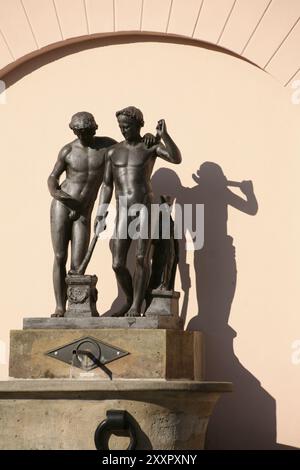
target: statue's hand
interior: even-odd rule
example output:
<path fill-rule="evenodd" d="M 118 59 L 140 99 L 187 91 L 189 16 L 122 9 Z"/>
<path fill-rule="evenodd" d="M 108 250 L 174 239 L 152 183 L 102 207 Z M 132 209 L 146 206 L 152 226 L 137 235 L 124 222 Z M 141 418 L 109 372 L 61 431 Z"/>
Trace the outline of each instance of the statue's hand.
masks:
<path fill-rule="evenodd" d="M 66 193 L 62 190 L 61 189 L 57 189 L 54 194 L 55 199 L 59 200 L 61 202 L 69 201 L 71 198 L 72 200 L 71 196 Z"/>
<path fill-rule="evenodd" d="M 79 201 L 75 199 L 71 196 L 60 189 L 56 190 L 53 196 L 54 196 L 54 198 L 61 202 L 66 204 L 69 208 L 76 212 L 80 210 L 81 206 L 80 201 Z"/>
<path fill-rule="evenodd" d="M 94 224 L 94 232 L 98 237 L 106 228 L 106 217 L 108 213 L 107 211 L 104 215 L 98 216 L 96 218 Z"/>
<path fill-rule="evenodd" d="M 160 138 L 163 138 L 167 133 L 167 129 L 166 124 L 164 119 L 160 119 L 162 120 L 159 120 L 156 128 L 157 132 L 157 136 Z"/>
<path fill-rule="evenodd" d="M 248 180 L 250 181 L 246 180 L 248 181 L 242 181 L 240 185 L 240 188 L 241 190 L 245 195 L 253 193 L 253 185 L 252 181 Z"/>
<path fill-rule="evenodd" d="M 149 148 L 153 147 L 157 143 L 156 138 L 153 134 L 149 133 L 146 133 L 143 138 L 143 141 L 146 147 Z"/>

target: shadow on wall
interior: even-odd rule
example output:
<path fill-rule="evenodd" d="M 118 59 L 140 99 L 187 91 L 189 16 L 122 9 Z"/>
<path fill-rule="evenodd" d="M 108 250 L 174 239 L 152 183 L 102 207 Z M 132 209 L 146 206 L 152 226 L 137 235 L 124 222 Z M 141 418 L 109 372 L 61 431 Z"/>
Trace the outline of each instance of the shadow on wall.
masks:
<path fill-rule="evenodd" d="M 232 381 L 234 385 L 234 392 L 221 398 L 214 411 L 208 427 L 206 449 L 284 449 L 289 447 L 276 444 L 276 401 L 261 386 L 259 381 L 240 363 L 233 350 L 233 343 L 236 333 L 228 324 L 231 306 L 235 294 L 237 274 L 235 251 L 232 238 L 227 232 L 228 205 L 249 215 L 256 215 L 258 208 L 251 180 L 240 183 L 227 180 L 220 166 L 211 162 L 204 162 L 193 176 L 196 185 L 190 188 L 182 186 L 180 179 L 174 171 L 169 169 L 159 169 L 152 178 L 154 194 L 168 194 L 174 198 L 181 211 L 184 204 L 192 204 L 194 216 L 197 204 L 204 204 L 204 247 L 194 251 L 194 264 L 198 310 L 197 315 L 190 320 L 187 326 L 187 330 L 200 330 L 205 334 L 206 355 L 206 380 Z M 179 269 L 182 287 L 184 294 L 181 315 L 185 322 L 188 307 L 190 284 L 189 266 L 186 259 L 185 236 L 180 242 L 180 254 Z M 233 193 L 228 186 L 237 186 L 244 193 L 245 199 Z M 178 220 L 175 210 L 175 223 Z"/>

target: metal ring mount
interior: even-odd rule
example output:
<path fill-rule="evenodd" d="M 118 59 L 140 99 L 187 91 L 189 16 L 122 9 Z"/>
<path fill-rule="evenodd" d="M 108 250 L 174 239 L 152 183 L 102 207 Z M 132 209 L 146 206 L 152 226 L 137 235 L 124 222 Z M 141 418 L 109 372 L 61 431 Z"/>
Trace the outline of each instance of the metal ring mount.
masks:
<path fill-rule="evenodd" d="M 128 448 L 125 450 L 132 450 L 136 449 L 137 441 L 135 425 L 131 417 L 126 411 L 122 410 L 108 410 L 106 414 L 107 418 L 99 424 L 95 432 L 94 439 L 95 445 L 97 450 L 110 450 L 108 445 L 110 436 L 115 431 L 127 431 L 130 438 L 130 442 Z"/>

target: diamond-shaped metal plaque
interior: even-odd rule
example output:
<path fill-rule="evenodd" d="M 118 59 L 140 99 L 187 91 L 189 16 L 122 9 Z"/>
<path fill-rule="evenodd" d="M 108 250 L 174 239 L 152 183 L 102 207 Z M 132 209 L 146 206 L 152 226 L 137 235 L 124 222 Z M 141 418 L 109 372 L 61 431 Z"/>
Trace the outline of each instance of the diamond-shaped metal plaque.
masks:
<path fill-rule="evenodd" d="M 62 346 L 60 346 L 45 353 L 48 356 L 84 370 L 91 370 L 97 367 L 101 367 L 101 366 L 125 356 L 130 353 L 115 346 L 103 342 L 91 337 L 87 336 Z"/>

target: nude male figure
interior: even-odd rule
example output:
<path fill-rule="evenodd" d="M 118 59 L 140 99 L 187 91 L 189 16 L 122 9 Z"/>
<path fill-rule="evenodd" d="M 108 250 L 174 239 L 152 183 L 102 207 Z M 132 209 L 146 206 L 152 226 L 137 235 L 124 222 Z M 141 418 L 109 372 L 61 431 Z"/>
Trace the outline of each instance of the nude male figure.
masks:
<path fill-rule="evenodd" d="M 115 236 L 113 240 L 113 267 L 119 284 L 125 293 L 126 297 L 126 302 L 123 308 L 118 312 L 114 312 L 112 316 L 140 316 L 149 275 L 149 253 L 151 245 L 151 238 L 150 234 L 151 226 L 150 214 L 153 195 L 150 179 L 156 158 L 160 157 L 169 162 L 177 164 L 181 162 L 181 155 L 178 148 L 167 132 L 165 120 L 158 121 L 157 132 L 157 137 L 165 143 L 159 143 L 147 148 L 140 134 L 141 129 L 144 124 L 142 112 L 136 108 L 131 106 L 117 112 L 116 114 L 121 132 L 126 139 L 108 150 L 103 183 L 100 194 L 98 213 L 95 223 L 96 234 L 98 222 L 102 221 L 107 211 L 107 206 L 111 200 L 114 184 L 117 207 L 117 212 Z M 133 280 L 126 266 L 127 256 L 132 239 L 128 236 L 124 237 L 124 232 L 128 233 L 128 228 L 134 217 L 127 215 L 131 207 L 136 204 L 142 204 L 146 211 L 141 210 L 140 219 L 140 233 L 143 233 L 143 224 L 148 224 L 148 238 L 139 237 L 137 241 L 136 263 L 135 272 Z M 127 211 L 119 211 L 120 202 L 124 203 L 125 199 Z"/>
<path fill-rule="evenodd" d="M 63 147 L 60 152 L 56 164 L 48 179 L 48 187 L 53 200 L 51 206 L 51 233 L 54 252 L 53 280 L 56 303 L 56 308 L 53 316 L 63 316 L 66 308 L 66 266 L 69 242 L 71 245 L 71 273 L 78 269 L 86 253 L 90 238 L 91 214 L 103 177 L 105 162 L 105 150 L 117 142 L 109 137 L 96 137 L 95 134 L 98 127 L 92 114 L 85 112 L 79 112 L 73 116 L 69 126 L 77 137 L 76 139 Z M 63 172 L 66 172 L 66 178 L 60 185 L 59 180 Z"/>
<path fill-rule="evenodd" d="M 53 200 L 51 206 L 51 233 L 54 252 L 53 280 L 56 303 L 56 308 L 53 316 L 64 316 L 66 308 L 66 266 L 69 242 L 71 245 L 71 275 L 76 273 L 87 251 L 90 237 L 91 213 L 103 178 L 105 163 L 105 151 L 117 141 L 109 137 L 99 137 L 94 136 L 98 127 L 92 114 L 87 112 L 79 112 L 73 116 L 69 126 L 77 137 L 74 141 L 64 146 L 59 153 L 57 161 L 48 179 L 48 187 Z M 146 146 L 152 146 L 155 139 L 152 134 L 147 134 L 143 138 Z M 66 171 L 66 178 L 60 185 L 59 178 Z"/>

